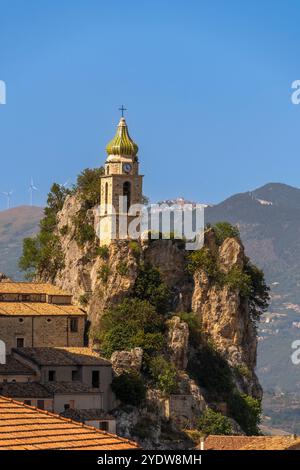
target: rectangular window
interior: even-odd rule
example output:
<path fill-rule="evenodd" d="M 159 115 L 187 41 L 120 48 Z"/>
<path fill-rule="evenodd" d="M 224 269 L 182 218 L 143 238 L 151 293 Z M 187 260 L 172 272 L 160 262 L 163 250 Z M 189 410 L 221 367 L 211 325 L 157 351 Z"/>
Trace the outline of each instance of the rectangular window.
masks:
<path fill-rule="evenodd" d="M 69 409 L 70 409 L 70 404 L 64 404 L 64 409 L 65 411 Z"/>
<path fill-rule="evenodd" d="M 104 431 L 108 431 L 109 429 L 109 425 L 108 421 L 100 421 L 99 424 L 99 429 Z"/>
<path fill-rule="evenodd" d="M 72 381 L 78 381 L 80 380 L 79 371 L 77 370 L 72 370 Z"/>
<path fill-rule="evenodd" d="M 37 400 L 37 408 L 42 409 L 40 410 L 44 410 L 44 400 Z"/>
<path fill-rule="evenodd" d="M 57 380 L 56 379 L 56 372 L 53 370 L 49 370 L 48 373 L 48 380 L 49 382 Z"/>
<path fill-rule="evenodd" d="M 93 372 L 92 370 L 92 387 L 95 388 L 99 388 L 100 382 L 100 375 L 99 371 L 94 370 Z"/>
<path fill-rule="evenodd" d="M 16 344 L 17 348 L 23 348 L 24 346 L 24 338 L 20 337 L 18 339 L 17 337 Z"/>
<path fill-rule="evenodd" d="M 31 406 L 31 400 L 24 400 L 24 404 L 27 405 Z"/>
<path fill-rule="evenodd" d="M 69 405 L 69 406 L 71 409 L 75 409 L 75 400 L 70 400 Z"/>
<path fill-rule="evenodd" d="M 70 323 L 70 328 L 71 332 L 78 332 L 78 319 L 76 318 L 71 318 Z"/>

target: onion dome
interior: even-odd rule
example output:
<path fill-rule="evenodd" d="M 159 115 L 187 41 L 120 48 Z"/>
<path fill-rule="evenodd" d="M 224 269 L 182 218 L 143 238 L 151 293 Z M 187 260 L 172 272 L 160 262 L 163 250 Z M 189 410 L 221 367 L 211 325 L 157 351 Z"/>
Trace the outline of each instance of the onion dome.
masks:
<path fill-rule="evenodd" d="M 135 157 L 138 151 L 138 147 L 136 143 L 132 140 L 128 132 L 128 128 L 124 117 L 122 117 L 118 125 L 117 131 L 114 137 L 108 144 L 106 147 L 106 151 L 108 155 L 118 155 L 131 156 Z"/>

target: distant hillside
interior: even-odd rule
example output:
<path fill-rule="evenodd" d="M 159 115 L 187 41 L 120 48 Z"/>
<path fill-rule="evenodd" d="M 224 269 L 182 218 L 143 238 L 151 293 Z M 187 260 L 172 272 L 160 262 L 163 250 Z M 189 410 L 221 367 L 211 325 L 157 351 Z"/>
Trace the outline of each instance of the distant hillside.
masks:
<path fill-rule="evenodd" d="M 0 211 L 0 271 L 15 279 L 21 279 L 22 275 L 18 268 L 18 261 L 22 251 L 22 241 L 24 237 L 31 236 L 38 231 L 39 222 L 43 214 L 43 208 L 32 206 L 20 206 L 3 211 Z"/>

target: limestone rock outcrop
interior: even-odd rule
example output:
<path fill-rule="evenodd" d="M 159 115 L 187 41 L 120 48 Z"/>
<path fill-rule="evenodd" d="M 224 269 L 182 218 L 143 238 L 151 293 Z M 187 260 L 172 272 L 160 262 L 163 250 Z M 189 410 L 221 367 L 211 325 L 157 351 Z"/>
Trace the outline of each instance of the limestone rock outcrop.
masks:
<path fill-rule="evenodd" d="M 141 369 L 142 364 L 143 352 L 143 348 L 137 347 L 129 351 L 116 351 L 112 354 L 111 359 L 112 366 L 114 371 L 117 376 L 125 372 L 131 372 L 133 371 L 139 373 Z"/>
<path fill-rule="evenodd" d="M 186 369 L 188 361 L 189 328 L 186 322 L 180 320 L 179 316 L 175 316 L 170 320 L 168 322 L 168 346 L 172 362 L 174 363 L 177 369 L 181 370 Z"/>

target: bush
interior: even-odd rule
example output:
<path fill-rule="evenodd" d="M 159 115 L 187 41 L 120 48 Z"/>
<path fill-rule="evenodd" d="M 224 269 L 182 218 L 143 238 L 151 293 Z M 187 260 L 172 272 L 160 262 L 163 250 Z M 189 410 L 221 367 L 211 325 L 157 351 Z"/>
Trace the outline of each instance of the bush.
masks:
<path fill-rule="evenodd" d="M 124 373 L 120 375 L 113 378 L 111 387 L 116 396 L 122 403 L 130 405 L 137 406 L 145 399 L 146 394 L 146 390 L 143 379 L 139 374 L 131 373 Z"/>
<path fill-rule="evenodd" d="M 104 245 L 105 246 L 98 246 L 96 249 L 96 255 L 105 260 L 107 260 L 109 256 L 109 250 L 108 246 Z"/>
<path fill-rule="evenodd" d="M 120 261 L 122 262 L 119 262 L 116 269 L 118 274 L 120 274 L 122 276 L 126 276 L 128 274 L 128 270 L 127 263 L 124 261 Z"/>
<path fill-rule="evenodd" d="M 187 323 L 189 328 L 189 338 L 192 344 L 196 346 L 200 343 L 201 337 L 201 324 L 198 315 L 192 312 L 180 312 L 175 314 L 175 316 L 177 316 L 183 321 Z"/>
<path fill-rule="evenodd" d="M 108 280 L 110 273 L 110 269 L 108 265 L 106 264 L 99 269 L 98 274 L 99 280 L 100 278 L 105 285 L 108 281 Z"/>
<path fill-rule="evenodd" d="M 240 236 L 238 228 L 234 226 L 227 222 L 219 222 L 213 225 L 213 227 L 216 237 L 216 241 L 219 246 L 221 245 L 226 238 L 239 238 Z"/>
<path fill-rule="evenodd" d="M 203 341 L 193 358 L 188 362 L 188 369 L 192 378 L 193 376 L 199 385 L 207 389 L 212 399 L 220 401 L 220 399 L 226 401 L 232 394 L 234 387 L 232 375 L 232 372 L 227 362 L 220 353 L 216 350 L 212 344 Z"/>
<path fill-rule="evenodd" d="M 188 260 L 189 260 L 188 267 L 189 272 L 193 273 L 199 270 L 203 270 L 206 274 L 210 281 L 217 281 L 219 278 L 219 271 L 217 263 L 217 259 L 215 255 L 206 247 L 202 247 L 201 249 L 193 252 L 189 255 Z"/>
<path fill-rule="evenodd" d="M 229 407 L 229 412 L 231 416 L 235 419 L 242 428 L 247 435 L 260 435 L 259 427 L 261 416 L 261 406 L 260 402 L 252 397 L 245 394 L 234 393 L 228 403 Z"/>
<path fill-rule="evenodd" d="M 156 384 L 160 390 L 164 393 L 168 395 L 176 392 L 177 388 L 177 374 L 175 366 L 164 358 L 162 355 L 152 358 L 149 364 L 149 369 L 150 373 L 156 382 Z"/>
<path fill-rule="evenodd" d="M 104 167 L 92 169 L 88 168 L 82 171 L 77 178 L 77 183 L 73 191 L 79 191 L 82 199 L 85 203 L 85 210 L 89 209 L 100 203 L 100 178 L 104 173 Z"/>
<path fill-rule="evenodd" d="M 140 268 L 132 293 L 132 297 L 140 299 L 149 301 L 150 304 L 154 306 L 157 312 L 161 313 L 165 313 L 169 310 L 171 300 L 170 291 L 168 287 L 165 282 L 161 278 L 160 273 L 158 269 L 148 264 L 143 264 Z"/>
<path fill-rule="evenodd" d="M 198 428 L 202 434 L 207 435 L 231 435 L 233 432 L 231 423 L 229 419 L 225 416 L 218 412 L 213 411 L 211 408 L 207 408 L 199 419 L 198 422 Z"/>
<path fill-rule="evenodd" d="M 141 248 L 138 242 L 133 240 L 129 242 L 129 245 L 128 245 L 133 254 L 136 259 L 140 259 L 139 258 L 141 254 Z"/>
<path fill-rule="evenodd" d="M 161 350 L 164 344 L 164 337 L 162 333 L 164 325 L 161 316 L 157 314 L 154 308 L 149 302 L 136 299 L 126 299 L 121 303 L 105 313 L 102 317 L 94 335 L 99 339 L 103 353 L 109 358 L 115 350 L 129 350 L 135 347 L 142 347 L 144 350 L 143 360 L 147 363 L 149 356 Z"/>

